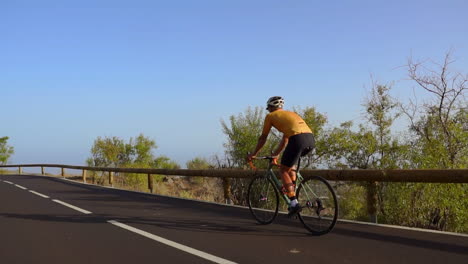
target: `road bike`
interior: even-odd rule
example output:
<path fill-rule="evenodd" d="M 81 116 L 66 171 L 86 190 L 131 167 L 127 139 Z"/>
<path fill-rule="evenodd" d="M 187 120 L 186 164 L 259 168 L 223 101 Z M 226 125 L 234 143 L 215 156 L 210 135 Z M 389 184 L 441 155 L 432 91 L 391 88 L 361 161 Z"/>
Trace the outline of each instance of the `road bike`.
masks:
<path fill-rule="evenodd" d="M 319 176 L 314 176 L 304 179 L 299 172 L 300 160 L 296 170 L 297 176 L 295 188 L 296 192 L 296 196 L 302 208 L 301 212 L 297 214 L 304 227 L 314 235 L 322 235 L 331 231 L 334 227 L 336 223 L 338 214 L 338 204 L 337 197 L 332 187 L 327 180 Z M 274 158 L 270 156 L 264 156 L 254 158 L 268 160 L 269 164 L 268 168 L 263 175 L 256 176 L 249 184 L 247 196 L 249 209 L 254 218 L 261 224 L 271 224 L 277 216 L 279 211 L 280 203 L 279 197 L 282 197 L 286 205 L 289 207 L 290 201 L 282 184 L 272 168 L 279 165 L 273 163 Z M 250 163 L 252 169 L 256 169 L 251 161 Z"/>

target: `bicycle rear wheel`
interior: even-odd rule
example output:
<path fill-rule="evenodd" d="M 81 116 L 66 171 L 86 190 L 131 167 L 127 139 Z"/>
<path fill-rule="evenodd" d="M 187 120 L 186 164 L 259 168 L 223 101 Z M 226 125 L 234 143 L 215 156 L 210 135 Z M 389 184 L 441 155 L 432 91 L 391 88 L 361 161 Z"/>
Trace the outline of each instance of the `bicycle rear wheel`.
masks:
<path fill-rule="evenodd" d="M 253 179 L 249 185 L 248 190 L 248 203 L 250 211 L 254 218 L 261 224 L 271 224 L 276 217 L 278 213 L 279 203 L 279 197 L 277 191 L 275 190 L 274 183 L 265 176 L 258 176 Z"/>
<path fill-rule="evenodd" d="M 297 193 L 298 199 L 303 207 L 302 212 L 298 215 L 300 220 L 306 228 L 314 235 L 322 235 L 331 231 L 336 224 L 338 213 L 338 203 L 336 195 L 330 184 L 324 179 L 318 176 L 314 176 L 302 182 L 299 187 Z"/>

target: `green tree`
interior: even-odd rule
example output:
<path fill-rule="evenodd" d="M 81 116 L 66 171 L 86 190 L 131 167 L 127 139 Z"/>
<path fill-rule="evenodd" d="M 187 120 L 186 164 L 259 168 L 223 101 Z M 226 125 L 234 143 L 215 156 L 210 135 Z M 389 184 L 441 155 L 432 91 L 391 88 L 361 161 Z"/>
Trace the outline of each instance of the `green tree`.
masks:
<path fill-rule="evenodd" d="M 154 162 L 154 157 L 153 151 L 157 148 L 155 141 L 146 137 L 142 133 L 135 139 L 131 138 L 127 144 L 124 140 L 117 137 L 107 137 L 103 138 L 99 137 L 95 140 L 91 151 L 92 157 L 88 158 L 87 163 L 89 166 L 110 167 L 126 167 L 131 165 L 135 165 L 138 167 L 142 167 L 146 168 L 151 166 Z"/>
<path fill-rule="evenodd" d="M 153 160 L 152 164 L 152 168 L 165 169 L 180 169 L 180 165 L 176 162 L 170 159 L 169 157 L 162 155 L 163 156 L 159 156 Z"/>
<path fill-rule="evenodd" d="M 328 163 L 330 167 L 366 169 L 383 169 L 398 168 L 405 165 L 404 152 L 407 148 L 397 138 L 392 135 L 391 127 L 400 114 L 396 111 L 398 104 L 389 94 L 391 86 L 379 85 L 374 83 L 369 96 L 363 105 L 365 108 L 365 118 L 368 125 L 359 124 L 355 132 L 353 128 L 354 125 L 352 121 L 344 122 L 338 127 L 332 129 L 327 133 L 327 137 L 324 141 L 328 147 Z"/>
<path fill-rule="evenodd" d="M 371 168 L 380 169 L 393 169 L 398 168 L 405 163 L 405 152 L 408 148 L 397 140 L 391 133 L 391 127 L 400 114 L 397 110 L 399 103 L 388 94 L 392 87 L 388 85 L 381 85 L 373 82 L 370 94 L 364 104 L 366 111 L 366 120 L 372 125 L 372 134 L 375 139 L 375 152 L 372 156 Z M 373 220 L 377 221 L 377 209 L 381 214 L 381 219 L 384 219 L 386 214 L 383 204 L 385 198 L 387 183 L 382 183 L 373 182 L 365 184 L 368 204 L 367 208 Z"/>
<path fill-rule="evenodd" d="M 187 162 L 186 165 L 188 169 L 196 170 L 200 170 L 213 168 L 213 166 L 204 158 L 201 157 L 197 157 Z"/>
<path fill-rule="evenodd" d="M 317 111 L 315 107 L 307 107 L 303 108 L 299 107 L 292 108 L 294 112 L 301 116 L 311 129 L 313 131 L 315 139 L 315 151 L 310 153 L 303 159 L 304 163 L 301 164 L 301 167 L 306 168 L 316 168 L 325 163 L 324 158 L 330 154 L 328 146 L 327 137 L 326 132 L 324 128 L 328 121 L 326 115 L 323 114 Z"/>
<path fill-rule="evenodd" d="M 384 205 L 387 212 L 385 222 L 392 224 L 457 232 L 468 233 L 468 199 L 465 198 L 468 191 L 466 184 L 444 184 L 422 183 L 392 183 L 387 186 L 387 193 Z"/>
<path fill-rule="evenodd" d="M 235 167 L 242 167 L 246 165 L 246 159 L 247 153 L 254 150 L 258 139 L 261 134 L 265 117 L 265 114 L 262 108 L 256 106 L 253 110 L 250 106 L 244 112 L 236 116 L 234 115 L 230 116 L 228 125 L 223 119 L 221 122 L 223 132 L 227 137 L 227 142 L 224 144 L 225 148 L 226 156 L 230 159 L 230 163 Z M 278 143 L 280 139 L 278 132 L 273 128 L 267 142 L 259 155 L 270 155 Z"/>
<path fill-rule="evenodd" d="M 344 122 L 338 127 L 331 129 L 326 135 L 324 142 L 329 152 L 325 152 L 328 157 L 328 163 L 331 168 L 372 169 L 386 169 L 397 168 L 405 164 L 405 151 L 407 151 L 407 147 L 391 134 L 391 128 L 392 125 L 399 115 L 397 109 L 398 103 L 389 94 L 391 86 L 374 83 L 367 99 L 364 101 L 366 125 L 359 124 L 355 132 L 353 128 L 353 122 Z M 349 217 L 356 216 L 361 219 L 367 213 L 364 211 L 357 212 L 353 209 L 345 207 L 352 206 L 357 202 L 348 202 L 363 199 L 358 197 L 352 197 L 353 194 L 360 194 L 362 189 L 361 186 L 365 188 L 367 200 L 367 209 L 373 222 L 377 220 L 377 209 L 382 215 L 386 215 L 383 205 L 386 183 L 370 183 L 360 183 L 346 186 L 344 190 L 346 198 L 342 205 L 344 217 L 348 217 L 347 212 L 350 212 Z"/>
<path fill-rule="evenodd" d="M 451 52 L 447 52 L 443 63 L 439 63 L 417 62 L 410 58 L 408 62 L 408 76 L 413 81 L 422 89 L 432 95 L 432 99 L 421 106 L 411 102 L 403 107 L 404 112 L 407 116 L 411 124 L 410 130 L 413 138 L 411 142 L 414 150 L 413 160 L 415 167 L 422 168 L 468 168 L 467 155 L 468 144 L 466 144 L 468 136 L 468 130 L 466 125 L 468 122 L 468 103 L 465 98 L 466 91 L 468 90 L 468 74 L 463 74 L 452 71 L 450 67 L 454 60 L 451 59 Z"/>
<path fill-rule="evenodd" d="M 341 169 L 345 168 L 358 169 L 371 169 L 376 162 L 378 147 L 378 141 L 372 130 L 360 124 L 357 132 L 353 131 L 353 122 L 343 122 L 339 127 L 336 127 L 327 132 L 324 141 L 328 147 L 328 152 L 326 156 L 327 163 L 329 168 Z M 365 193 L 369 199 L 375 195 L 375 187 L 367 183 L 355 183 L 353 184 L 337 184 L 335 187 L 340 196 L 340 217 L 351 219 L 356 219 L 361 220 L 368 219 L 368 210 L 375 218 L 375 213 L 374 204 L 372 203 L 366 205 L 366 201 L 373 201 L 366 198 Z"/>
<path fill-rule="evenodd" d="M 8 145 L 7 142 L 9 138 L 10 137 L 1 137 L 0 140 L 0 164 L 2 165 L 6 165 L 8 161 L 8 160 L 14 153 L 14 148 Z"/>
<path fill-rule="evenodd" d="M 266 115 L 262 107 L 257 107 L 253 108 L 249 107 L 243 112 L 236 116 L 234 115 L 230 116 L 228 125 L 223 119 L 221 123 L 224 133 L 227 137 L 227 142 L 224 144 L 227 162 L 232 167 L 241 168 L 246 166 L 246 159 L 247 153 L 253 151 L 262 132 L 265 115 Z M 229 192 L 231 201 L 237 204 L 244 204 L 246 200 L 246 194 L 248 183 L 251 181 L 248 179 L 230 179 L 224 182 L 226 188 L 225 192 Z M 279 142 L 280 136 L 277 130 L 273 128 L 268 137 L 267 141 L 259 155 L 270 155 L 274 150 Z M 263 162 L 259 162 L 255 165 L 260 168 L 264 168 L 268 165 Z"/>
<path fill-rule="evenodd" d="M 176 162 L 172 160 L 169 157 L 162 155 L 153 159 L 153 161 L 151 163 L 151 168 L 162 169 L 180 169 L 180 165 Z M 157 182 L 161 182 L 166 177 L 163 175 L 155 175 L 155 179 Z"/>
<path fill-rule="evenodd" d="M 153 152 L 157 147 L 156 142 L 142 134 L 134 138 L 130 138 L 128 142 L 118 137 L 99 137 L 95 140 L 91 150 L 91 157 L 87 159 L 88 166 L 107 167 L 142 168 L 156 168 L 177 169 L 181 167 L 175 162 L 164 156 L 156 157 Z M 147 184 L 146 175 L 131 173 L 121 173 L 116 175 L 116 182 L 120 181 L 121 184 L 128 185 L 137 190 L 147 190 Z M 103 182 L 103 177 L 96 174 L 94 174 L 98 182 Z M 157 181 L 163 176 L 156 176 Z"/>
<path fill-rule="evenodd" d="M 327 155 L 327 162 L 329 167 L 332 168 L 371 169 L 375 161 L 378 141 L 370 129 L 363 126 L 364 125 L 359 125 L 359 129 L 357 132 L 353 131 L 353 121 L 343 122 L 339 127 L 332 128 L 325 140 L 328 144 L 329 151 Z"/>
<path fill-rule="evenodd" d="M 215 167 L 211 164 L 204 158 L 200 157 L 196 157 L 186 163 L 187 168 L 193 170 L 202 170 L 211 169 Z M 189 179 L 192 183 L 203 184 L 213 186 L 216 184 L 219 185 L 220 180 L 215 178 L 194 177 L 190 177 Z M 211 189 L 213 188 L 208 188 Z"/>
<path fill-rule="evenodd" d="M 432 97 L 422 105 L 411 102 L 401 108 L 410 122 L 409 138 L 408 143 L 411 147 L 409 153 L 411 168 L 439 168 L 443 169 L 468 168 L 468 130 L 466 125 L 468 121 L 468 105 L 465 95 L 468 88 L 468 75 L 452 71 L 450 66 L 454 62 L 451 58 L 451 52 L 447 52 L 442 63 L 437 63 L 429 61 L 418 62 L 410 58 L 407 66 L 409 78 Z M 404 183 L 389 185 L 388 191 L 389 195 L 386 207 L 388 222 L 426 228 L 463 232 L 468 232 L 468 201 L 466 197 L 468 186 L 460 184 Z"/>
<path fill-rule="evenodd" d="M 387 169 L 398 168 L 404 166 L 405 161 L 403 153 L 407 150 L 407 147 L 391 134 L 391 128 L 396 119 L 400 116 L 400 112 L 397 111 L 399 104 L 395 99 L 390 96 L 389 91 L 391 90 L 391 86 L 385 85 L 374 84 L 369 96 L 364 104 L 366 111 L 366 119 L 373 127 L 373 134 L 377 141 L 376 152 L 376 157 L 372 166 L 374 168 Z"/>
<path fill-rule="evenodd" d="M 150 139 L 142 134 L 140 134 L 133 142 L 133 139 L 130 139 L 130 144 L 129 144 L 131 149 L 134 149 L 133 154 L 134 152 L 134 155 L 131 160 L 132 163 L 138 164 L 144 167 L 149 166 L 151 165 L 154 159 L 154 157 L 153 150 L 157 149 L 157 146 L 154 140 Z"/>
<path fill-rule="evenodd" d="M 124 164 L 129 163 L 130 155 L 133 150 L 121 139 L 117 137 L 108 137 L 104 138 L 98 137 L 94 142 L 91 151 L 92 157 L 88 158 L 87 161 L 88 166 L 105 167 L 122 167 Z"/>

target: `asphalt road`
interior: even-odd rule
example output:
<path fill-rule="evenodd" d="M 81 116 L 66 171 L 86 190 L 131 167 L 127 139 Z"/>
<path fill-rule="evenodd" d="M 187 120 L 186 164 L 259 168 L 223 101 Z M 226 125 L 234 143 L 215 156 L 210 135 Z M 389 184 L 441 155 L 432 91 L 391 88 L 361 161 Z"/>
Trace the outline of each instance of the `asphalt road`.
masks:
<path fill-rule="evenodd" d="M 340 222 L 331 233 L 318 237 L 309 235 L 297 219 L 290 219 L 280 215 L 272 225 L 257 225 L 247 209 L 124 191 L 81 184 L 50 177 L 18 175 L 0 175 L 0 263 L 100 263 L 227 263 L 445 263 L 468 263 L 468 237 Z"/>

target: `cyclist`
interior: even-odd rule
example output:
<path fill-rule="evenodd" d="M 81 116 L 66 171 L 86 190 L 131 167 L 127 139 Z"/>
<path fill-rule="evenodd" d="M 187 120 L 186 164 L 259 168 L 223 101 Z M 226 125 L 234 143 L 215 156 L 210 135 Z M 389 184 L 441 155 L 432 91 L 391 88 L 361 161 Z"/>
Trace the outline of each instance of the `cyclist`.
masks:
<path fill-rule="evenodd" d="M 255 150 L 246 157 L 249 162 L 257 155 L 266 142 L 267 138 L 272 126 L 284 134 L 277 148 L 271 155 L 276 158 L 273 163 L 276 163 L 280 153 L 284 150 L 281 160 L 280 167 L 280 172 L 283 185 L 291 202 L 288 211 L 288 216 L 292 216 L 300 212 L 302 209 L 296 197 L 295 191 L 296 171 L 296 165 L 301 157 L 310 152 L 315 146 L 315 140 L 312 131 L 302 118 L 294 112 L 283 110 L 284 100 L 281 96 L 274 96 L 268 99 L 266 108 L 269 112 L 265 119 L 262 133 L 258 140 Z"/>

